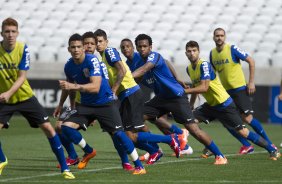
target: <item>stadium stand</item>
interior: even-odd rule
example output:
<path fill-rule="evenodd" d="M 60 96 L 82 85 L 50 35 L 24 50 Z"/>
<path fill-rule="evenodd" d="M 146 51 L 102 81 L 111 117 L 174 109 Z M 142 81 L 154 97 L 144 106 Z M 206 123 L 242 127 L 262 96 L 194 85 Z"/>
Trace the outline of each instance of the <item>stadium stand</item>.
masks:
<path fill-rule="evenodd" d="M 38 62 L 65 62 L 67 41 L 68 37 L 75 32 L 81 33 L 99 28 L 105 29 L 108 33 L 111 40 L 111 46 L 119 48 L 119 40 L 126 37 L 133 39 L 140 33 L 143 32 L 152 36 L 154 44 L 154 49 L 162 51 L 170 59 L 177 65 L 183 65 L 183 60 L 186 59 L 183 53 L 186 42 L 193 39 L 199 42 L 202 48 L 201 51 L 204 58 L 208 58 L 209 50 L 214 46 L 212 40 L 212 32 L 215 27 L 221 26 L 227 30 L 227 41 L 237 45 L 254 56 L 259 67 L 275 66 L 282 67 L 281 55 L 282 31 L 282 1 L 278 0 L 163 0 L 160 2 L 152 0 L 129 0 L 125 1 L 111 0 L 104 1 L 100 0 L 54 0 L 50 1 L 44 0 L 0 0 L 0 20 L 10 16 L 16 18 L 20 24 L 21 35 L 19 39 L 26 42 L 29 46 L 32 53 L 31 56 Z"/>

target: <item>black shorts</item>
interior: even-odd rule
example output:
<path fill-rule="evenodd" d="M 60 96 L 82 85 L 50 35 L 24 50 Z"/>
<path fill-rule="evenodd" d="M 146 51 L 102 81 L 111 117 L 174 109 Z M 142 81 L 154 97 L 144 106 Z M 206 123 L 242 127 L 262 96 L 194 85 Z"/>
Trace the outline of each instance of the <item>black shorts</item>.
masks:
<path fill-rule="evenodd" d="M 102 129 L 107 132 L 113 132 L 117 130 L 123 130 L 122 122 L 116 102 L 112 102 L 107 104 L 99 106 L 90 106 L 80 105 L 82 104 L 77 105 L 76 110 L 73 110 L 74 113 L 64 119 L 64 122 L 73 122 L 79 124 L 81 129 L 86 130 L 89 125 L 95 120 L 97 119 Z"/>
<path fill-rule="evenodd" d="M 241 90 L 232 94 L 230 94 L 230 95 L 237 107 L 241 114 L 247 114 L 245 115 L 253 114 L 254 112 L 252 106 L 251 100 L 250 99 L 250 95 L 249 97 L 246 90 Z"/>
<path fill-rule="evenodd" d="M 120 112 L 123 124 L 123 126 L 125 129 L 126 130 L 137 130 L 144 127 L 143 114 L 144 109 L 143 94 L 141 88 L 134 93 L 129 96 L 122 101 L 120 107 Z"/>
<path fill-rule="evenodd" d="M 170 113 L 171 113 L 173 117 L 176 122 L 182 124 L 193 123 L 194 121 L 194 117 L 189 103 L 186 95 L 184 95 L 184 96 L 176 98 L 170 99 L 166 99 L 156 96 L 149 101 L 145 103 L 145 105 L 144 114 L 154 118 L 158 118 L 165 114 Z"/>
<path fill-rule="evenodd" d="M 239 130 L 246 126 L 242 124 L 244 123 L 243 122 L 237 109 L 234 103 L 232 102 L 230 105 L 223 109 L 217 109 L 211 106 L 206 103 L 198 107 L 193 111 L 194 115 L 196 118 L 197 119 L 204 122 L 209 122 L 215 119 L 218 119 L 224 126 L 236 129 L 237 130 Z"/>
<path fill-rule="evenodd" d="M 15 112 L 18 112 L 24 116 L 28 121 L 31 127 L 36 128 L 37 128 L 42 124 L 46 122 L 49 122 L 49 118 L 43 107 L 42 107 L 35 96 L 34 96 L 29 99 L 25 101 L 14 104 L 10 104 L 0 103 L 0 123 L 5 125 L 7 125 L 10 119 Z"/>

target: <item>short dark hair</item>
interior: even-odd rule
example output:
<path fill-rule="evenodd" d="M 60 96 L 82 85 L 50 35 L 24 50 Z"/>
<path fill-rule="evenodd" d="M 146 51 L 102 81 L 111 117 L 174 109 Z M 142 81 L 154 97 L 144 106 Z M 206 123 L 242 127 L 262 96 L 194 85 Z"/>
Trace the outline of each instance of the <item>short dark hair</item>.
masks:
<path fill-rule="evenodd" d="M 4 26 L 16 26 L 18 30 L 18 22 L 14 19 L 10 17 L 8 19 L 7 17 L 4 21 L 3 19 L 2 26 L 2 30 L 4 30 Z"/>
<path fill-rule="evenodd" d="M 215 34 L 215 32 L 218 31 L 223 31 L 225 36 L 225 30 L 222 28 L 219 27 L 215 29 L 213 33 L 214 36 Z"/>
<path fill-rule="evenodd" d="M 195 47 L 199 50 L 200 50 L 199 45 L 196 41 L 191 40 L 187 42 L 186 45 L 185 49 L 187 49 L 189 47 Z"/>
<path fill-rule="evenodd" d="M 94 33 L 94 37 L 97 38 L 98 36 L 102 36 L 106 41 L 107 39 L 107 35 L 105 31 L 101 29 L 97 29 Z"/>
<path fill-rule="evenodd" d="M 69 44 L 73 41 L 79 41 L 83 42 L 82 36 L 80 34 L 76 33 L 71 36 L 70 37 L 68 43 L 69 47 L 71 45 Z"/>
<path fill-rule="evenodd" d="M 132 42 L 129 38 L 125 38 L 121 40 L 121 42 L 126 41 L 133 43 Z"/>
<path fill-rule="evenodd" d="M 137 47 L 137 42 L 141 40 L 148 40 L 150 47 L 152 44 L 152 39 L 149 35 L 143 34 L 139 34 L 135 39 L 135 44 Z"/>
<path fill-rule="evenodd" d="M 91 31 L 87 31 L 89 32 L 85 32 L 82 36 L 82 38 L 83 40 L 87 38 L 91 38 L 95 39 L 95 36 L 93 32 Z"/>

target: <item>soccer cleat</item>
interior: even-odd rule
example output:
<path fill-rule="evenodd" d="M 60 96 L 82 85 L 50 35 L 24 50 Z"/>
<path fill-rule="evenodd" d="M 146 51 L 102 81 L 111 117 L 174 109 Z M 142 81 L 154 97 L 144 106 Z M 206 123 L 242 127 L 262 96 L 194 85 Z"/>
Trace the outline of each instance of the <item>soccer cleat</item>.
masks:
<path fill-rule="evenodd" d="M 279 151 L 277 150 L 270 153 L 270 159 L 276 161 L 277 159 L 281 157 L 281 155 Z"/>
<path fill-rule="evenodd" d="M 251 144 L 251 146 L 242 146 L 239 151 L 239 153 L 240 155 L 253 153 L 254 152 L 254 148 Z"/>
<path fill-rule="evenodd" d="M 67 157 L 66 160 L 66 162 L 68 166 L 77 165 L 79 162 L 79 158 L 73 159 L 72 159 L 69 157 Z M 59 165 L 58 163 L 57 168 L 60 168 L 60 164 Z"/>
<path fill-rule="evenodd" d="M 150 156 L 147 162 L 148 165 L 152 165 L 153 164 L 159 160 L 160 160 L 160 159 L 163 155 L 164 154 L 160 151 L 157 152 L 151 155 Z"/>
<path fill-rule="evenodd" d="M 213 154 L 209 149 L 205 148 L 204 148 L 202 152 L 201 158 L 202 157 L 203 158 L 207 158 L 213 155 Z"/>
<path fill-rule="evenodd" d="M 178 134 L 178 138 L 180 143 L 180 148 L 182 151 L 185 147 L 188 141 L 189 131 L 186 129 L 182 129 L 183 133 L 182 134 Z"/>
<path fill-rule="evenodd" d="M 66 170 L 62 172 L 62 177 L 63 175 L 64 179 L 75 179 L 75 176 L 68 170 Z"/>
<path fill-rule="evenodd" d="M 6 156 L 6 161 L 5 162 L 1 162 L 0 165 L 0 175 L 1 175 L 3 170 L 8 163 L 8 160 Z"/>
<path fill-rule="evenodd" d="M 184 154 L 189 155 L 193 154 L 193 150 L 191 146 L 188 147 L 188 148 L 180 151 L 180 155 L 186 155 Z"/>
<path fill-rule="evenodd" d="M 131 165 L 130 163 L 123 163 L 122 166 L 124 170 L 129 171 L 133 171 L 134 169 Z"/>
<path fill-rule="evenodd" d="M 188 148 L 180 151 L 180 157 L 184 155 L 189 155 L 193 154 L 193 150 L 191 146 L 188 147 Z M 172 156 L 175 156 L 175 153 L 173 153 Z"/>
<path fill-rule="evenodd" d="M 85 153 L 82 159 L 78 164 L 78 169 L 84 169 L 87 165 L 90 159 L 96 156 L 96 150 L 93 149 L 92 153 L 86 154 Z"/>
<path fill-rule="evenodd" d="M 216 156 L 215 160 L 214 165 L 224 165 L 228 163 L 227 158 L 225 157 L 220 156 Z"/>
<path fill-rule="evenodd" d="M 139 167 L 135 167 L 134 172 L 131 174 L 136 175 L 141 175 L 146 174 L 146 171 L 144 167 L 138 166 Z"/>
<path fill-rule="evenodd" d="M 150 155 L 147 151 L 145 154 L 139 157 L 139 160 L 142 161 L 147 161 L 149 159 Z"/>
<path fill-rule="evenodd" d="M 171 136 L 172 140 L 170 144 L 171 149 L 174 151 L 176 157 L 179 158 L 180 152 L 180 145 L 177 134 L 172 134 Z"/>

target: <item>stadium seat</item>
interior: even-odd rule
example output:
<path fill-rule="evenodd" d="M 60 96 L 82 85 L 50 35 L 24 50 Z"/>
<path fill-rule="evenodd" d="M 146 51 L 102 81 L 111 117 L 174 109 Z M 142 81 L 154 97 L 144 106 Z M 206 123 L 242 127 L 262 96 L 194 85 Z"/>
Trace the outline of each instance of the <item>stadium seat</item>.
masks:
<path fill-rule="evenodd" d="M 180 0 L 173 0 L 172 4 L 173 2 L 173 5 L 178 5 L 184 7 L 188 6 L 189 4 L 192 0 L 184 0 L 186 1 Z"/>
<path fill-rule="evenodd" d="M 115 29 L 115 31 L 111 32 L 109 35 L 109 39 L 111 40 L 112 38 L 117 39 L 121 41 L 122 39 L 130 37 L 129 36 L 129 31 L 127 31 L 123 29 Z"/>
<path fill-rule="evenodd" d="M 242 39 L 247 42 L 249 41 L 250 42 L 255 42 L 253 43 L 258 44 L 261 40 L 263 36 L 262 34 L 258 33 L 248 33 L 250 34 L 245 34 L 245 37 Z"/>
<path fill-rule="evenodd" d="M 43 47 L 39 49 L 38 54 L 38 61 L 41 62 L 54 62 L 56 61 L 55 54 L 57 52 L 57 48 L 53 47 Z"/>
<path fill-rule="evenodd" d="M 234 20 L 234 16 L 230 15 L 226 15 L 222 16 L 224 15 L 219 15 L 218 17 L 217 15 L 216 22 L 218 24 L 223 24 L 228 25 L 228 27 L 232 24 L 234 24 L 232 23 L 236 20 Z"/>
<path fill-rule="evenodd" d="M 67 49 L 67 47 L 63 48 L 62 46 L 57 52 L 57 62 L 61 62 L 66 63 L 67 61 L 71 56 Z"/>
<path fill-rule="evenodd" d="M 225 16 L 226 15 L 227 15 L 235 17 L 239 15 L 241 9 L 239 7 L 235 6 L 226 6 L 228 7 L 224 7 L 221 13 L 221 14 Z"/>
<path fill-rule="evenodd" d="M 268 42 L 273 44 L 277 44 L 281 39 L 281 32 L 270 32 L 266 34 L 265 34 L 263 38 L 264 43 L 265 42 Z"/>
<path fill-rule="evenodd" d="M 123 14 L 123 21 L 128 22 L 134 22 L 132 23 L 138 22 L 143 15 L 135 12 L 131 12 Z"/>
<path fill-rule="evenodd" d="M 141 15 L 142 15 L 147 11 L 148 7 L 144 4 L 135 3 L 137 4 L 133 4 L 130 8 L 129 13 L 135 13 Z"/>
<path fill-rule="evenodd" d="M 258 23 L 264 24 L 266 26 L 270 25 L 272 22 L 273 18 L 267 15 L 259 15 L 261 16 L 257 16 L 254 21 Z"/>
<path fill-rule="evenodd" d="M 155 14 L 153 10 L 153 14 L 152 12 L 150 12 L 143 14 L 143 15 L 140 20 L 142 20 L 139 22 L 147 22 L 147 21 L 154 24 L 155 23 L 159 20 L 160 16 L 160 14 Z"/>
<path fill-rule="evenodd" d="M 188 66 L 189 62 L 185 54 L 185 51 L 183 46 L 183 49 L 180 50 L 176 52 L 175 53 L 173 56 L 173 57 L 172 61 L 175 66 Z M 184 67 L 183 69 L 185 70 Z"/>
<path fill-rule="evenodd" d="M 167 50 L 171 50 L 169 51 L 173 52 L 179 48 L 180 46 L 178 42 L 175 42 L 175 39 L 170 39 L 162 41 L 162 44 L 160 45 L 160 49 Z"/>
<path fill-rule="evenodd" d="M 272 56 L 271 60 L 272 66 L 276 67 L 280 67 L 281 69 L 282 65 L 282 53 L 281 52 L 277 52 Z"/>
<path fill-rule="evenodd" d="M 255 67 L 258 68 L 266 68 L 270 66 L 270 60 L 271 56 L 270 53 L 266 52 L 256 52 L 252 57 L 254 58 L 255 62 Z"/>
<path fill-rule="evenodd" d="M 1 4 L 1 9 L 3 10 L 7 10 L 12 12 L 15 11 L 19 8 L 20 4 L 21 3 L 11 1 L 7 1 L 6 3 Z"/>
<path fill-rule="evenodd" d="M 260 43 L 257 49 L 257 52 L 266 52 L 273 53 L 275 49 L 276 45 L 276 44 L 268 42 L 264 42 Z"/>
<path fill-rule="evenodd" d="M 85 22 L 86 21 L 91 21 L 92 23 L 93 24 L 98 25 L 100 21 L 104 18 L 104 14 L 101 12 L 96 11 L 92 11 L 88 13 L 87 14 Z M 83 25 L 84 20 L 83 22 L 81 22 Z M 96 21 L 93 21 L 94 20 Z M 91 27 L 91 24 L 90 25 Z"/>
<path fill-rule="evenodd" d="M 107 33 L 107 34 L 111 34 L 110 33 L 115 30 L 114 29 L 116 26 L 116 22 L 112 20 L 106 20 L 108 21 L 103 21 L 99 23 L 98 28 L 105 30 Z"/>
<path fill-rule="evenodd" d="M 121 30 L 121 29 L 125 29 L 125 28 L 129 31 L 133 29 L 134 29 L 134 28 L 136 25 L 137 24 L 133 21 L 129 21 L 125 19 L 125 20 L 117 24 L 116 29 Z"/>
<path fill-rule="evenodd" d="M 148 33 L 153 29 L 154 25 L 153 23 L 148 21 L 144 21 L 144 22 L 142 21 L 141 23 L 140 21 L 134 29 L 135 30 L 139 30 L 140 32 L 144 32 Z"/>
<path fill-rule="evenodd" d="M 157 30 L 166 32 L 167 34 L 173 26 L 172 23 L 168 22 L 160 22 L 156 24 L 153 28 L 153 30 Z"/>
<path fill-rule="evenodd" d="M 249 30 L 248 33 L 249 34 L 254 33 L 263 35 L 268 29 L 268 27 L 262 24 L 260 24 L 254 23 L 256 24 L 251 25 Z"/>
<path fill-rule="evenodd" d="M 68 13 L 67 18 L 68 16 L 68 21 L 75 21 L 77 26 L 78 24 L 79 26 L 79 23 L 86 17 L 86 13 L 88 13 L 80 10 L 74 10 L 76 11 L 72 11 Z M 64 24 L 64 21 L 61 23 Z"/>
<path fill-rule="evenodd" d="M 254 53 L 257 46 L 257 44 L 251 41 L 244 41 L 239 44 L 238 45 L 241 49 L 251 55 L 253 55 L 253 53 Z"/>
<path fill-rule="evenodd" d="M 188 33 L 186 37 L 186 42 L 190 40 L 193 40 L 199 42 L 204 38 L 205 34 L 201 32 L 190 32 L 192 33 Z"/>
<path fill-rule="evenodd" d="M 169 14 L 173 14 L 178 16 L 184 13 L 185 9 L 185 7 L 178 4 L 176 4 L 169 6 L 169 7 L 166 12 Z"/>
<path fill-rule="evenodd" d="M 174 23 L 178 20 L 178 15 L 177 15 L 173 13 L 165 13 L 161 16 L 160 17 L 160 21 L 163 22 L 169 22 L 173 24 Z"/>
<path fill-rule="evenodd" d="M 168 38 L 176 40 L 180 40 L 185 39 L 185 37 L 188 31 L 185 31 L 185 29 L 180 31 L 181 30 L 175 30 L 175 29 L 171 31 L 168 33 Z"/>
<path fill-rule="evenodd" d="M 120 22 L 123 18 L 123 13 L 121 12 L 110 12 L 106 14 L 105 13 L 103 20 L 103 21 L 112 22 L 115 26 L 116 24 L 116 23 Z"/>

